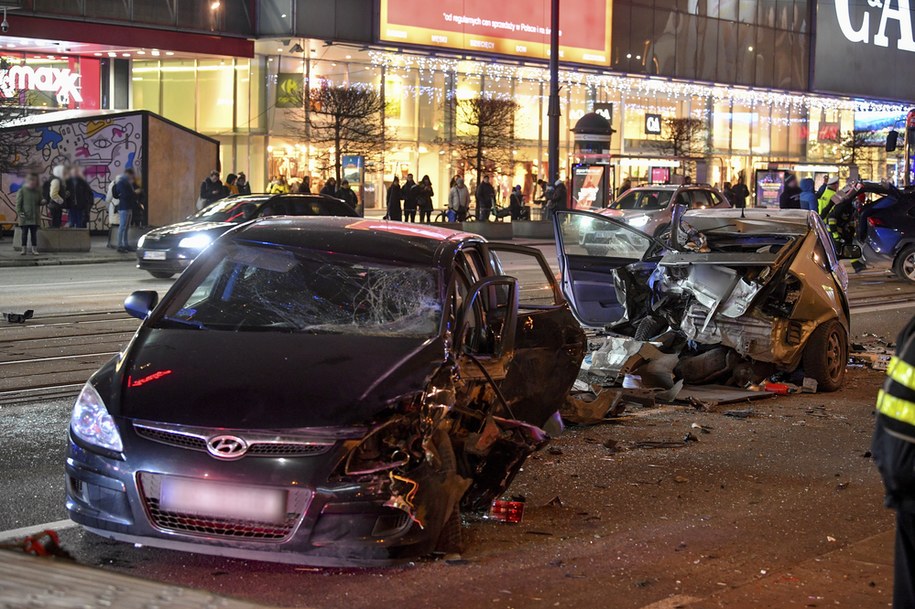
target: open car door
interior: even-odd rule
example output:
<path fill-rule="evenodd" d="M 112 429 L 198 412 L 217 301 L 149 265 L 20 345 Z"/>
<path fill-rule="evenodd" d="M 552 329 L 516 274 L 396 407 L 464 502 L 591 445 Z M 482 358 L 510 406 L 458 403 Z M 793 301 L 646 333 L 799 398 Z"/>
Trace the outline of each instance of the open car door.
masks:
<path fill-rule="evenodd" d="M 634 282 L 644 281 L 656 265 L 656 260 L 664 250 L 663 245 L 651 237 L 619 221 L 597 214 L 581 211 L 559 211 L 554 214 L 554 228 L 557 242 L 561 275 L 560 289 L 569 302 L 576 317 L 584 326 L 605 327 L 627 318 L 627 295 Z M 640 286 L 647 289 L 647 282 Z"/>

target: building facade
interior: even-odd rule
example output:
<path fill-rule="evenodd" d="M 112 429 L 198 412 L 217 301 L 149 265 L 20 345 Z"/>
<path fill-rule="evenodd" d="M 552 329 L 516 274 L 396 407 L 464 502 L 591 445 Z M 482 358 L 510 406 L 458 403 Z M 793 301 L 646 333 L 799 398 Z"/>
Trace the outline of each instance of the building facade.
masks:
<path fill-rule="evenodd" d="M 86 0 L 75 4 L 23 0 L 21 11 L 10 12 L 8 36 L 0 37 L 7 66 L 51 67 L 79 74 L 79 101 L 52 91 L 30 91 L 28 104 L 45 108 L 128 108 L 149 110 L 220 141 L 222 173 L 244 171 L 256 190 L 278 175 L 293 182 L 308 175 L 316 188 L 329 176 L 326 159 L 348 154 L 311 142 L 297 91 L 326 86 L 364 87 L 379 91 L 387 105 L 377 118 L 388 132 L 383 155 L 365 160 L 360 188 L 367 208 L 383 206 L 383 190 L 394 175 L 430 176 L 441 206 L 452 175 L 469 172 L 455 144 L 471 131 L 460 110 L 464 101 L 480 97 L 515 101 L 510 155 L 487 167 L 505 196 L 514 183 L 533 196 L 535 180 L 547 174 L 547 11 L 509 1 L 497 8 L 475 0 L 448 0 L 436 4 L 414 0 L 224 0 L 204 3 L 187 0 Z M 689 176 L 694 181 L 720 184 L 745 179 L 762 205 L 782 171 L 809 178 L 832 174 L 879 179 L 901 176 L 902 159 L 881 149 L 885 133 L 905 117 L 909 92 L 889 73 L 886 87 L 867 78 L 868 65 L 847 65 L 841 78 L 835 78 L 835 53 L 906 55 L 906 28 L 849 3 L 807 0 L 562 0 L 561 177 L 582 159 L 575 149 L 571 130 L 579 118 L 595 110 L 610 119 L 614 132 L 600 161 L 610 166 L 613 185 Z M 696 121 L 689 154 L 672 154 L 666 126 L 672 118 Z M 877 37 L 868 42 L 844 35 L 843 23 L 860 32 L 868 19 Z"/>

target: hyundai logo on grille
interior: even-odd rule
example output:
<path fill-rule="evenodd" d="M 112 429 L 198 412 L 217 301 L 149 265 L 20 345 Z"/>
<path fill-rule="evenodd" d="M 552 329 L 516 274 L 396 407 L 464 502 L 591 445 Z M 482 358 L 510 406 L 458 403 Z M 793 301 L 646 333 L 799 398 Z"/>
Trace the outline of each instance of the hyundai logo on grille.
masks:
<path fill-rule="evenodd" d="M 210 454 L 215 457 L 221 459 L 229 460 L 241 458 L 246 452 L 248 448 L 247 442 L 243 439 L 236 436 L 228 435 L 218 435 L 210 438 L 207 442 L 207 449 Z"/>

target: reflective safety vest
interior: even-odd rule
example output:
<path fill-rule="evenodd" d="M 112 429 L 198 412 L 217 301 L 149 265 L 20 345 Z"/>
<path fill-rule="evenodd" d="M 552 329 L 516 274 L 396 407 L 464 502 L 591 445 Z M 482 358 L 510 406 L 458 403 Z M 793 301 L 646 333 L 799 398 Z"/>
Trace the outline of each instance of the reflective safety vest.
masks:
<path fill-rule="evenodd" d="M 818 214 L 822 216 L 824 210 L 830 202 L 831 198 L 836 194 L 836 191 L 832 189 L 827 187 L 818 201 Z"/>
<path fill-rule="evenodd" d="M 892 356 L 887 371 L 887 381 L 879 392 L 876 406 L 877 412 L 890 419 L 888 427 L 900 434 L 910 441 L 915 442 L 915 390 L 915 367 L 897 356 Z"/>

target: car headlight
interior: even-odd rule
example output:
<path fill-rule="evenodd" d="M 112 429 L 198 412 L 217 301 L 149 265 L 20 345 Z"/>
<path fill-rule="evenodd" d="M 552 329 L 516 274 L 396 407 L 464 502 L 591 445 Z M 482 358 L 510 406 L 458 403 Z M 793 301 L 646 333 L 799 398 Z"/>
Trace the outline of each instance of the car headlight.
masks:
<path fill-rule="evenodd" d="M 144 234 L 143 236 L 142 234 L 138 240 L 137 245 L 138 248 L 142 248 L 144 246 L 146 235 Z"/>
<path fill-rule="evenodd" d="M 72 412 L 70 426 L 73 434 L 86 443 L 119 453 L 124 449 L 116 424 L 108 412 L 102 398 L 90 383 L 86 383 L 77 399 Z"/>
<path fill-rule="evenodd" d="M 208 234 L 198 234 L 181 239 L 178 245 L 180 248 L 197 249 L 201 250 L 208 246 L 211 243 L 212 239 Z"/>
<path fill-rule="evenodd" d="M 646 226 L 650 219 L 648 216 L 638 216 L 630 219 L 628 222 L 629 225 L 636 228 L 640 228 Z"/>

